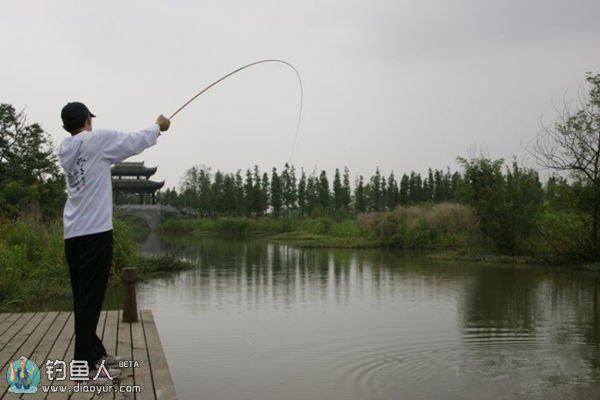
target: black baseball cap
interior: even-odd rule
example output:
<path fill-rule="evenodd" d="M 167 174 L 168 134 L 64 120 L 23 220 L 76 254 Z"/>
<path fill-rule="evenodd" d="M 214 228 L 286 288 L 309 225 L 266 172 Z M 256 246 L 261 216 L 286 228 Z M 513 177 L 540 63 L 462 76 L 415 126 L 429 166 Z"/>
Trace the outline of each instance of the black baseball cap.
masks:
<path fill-rule="evenodd" d="M 80 102 L 68 102 L 63 108 L 61 112 L 61 116 L 63 123 L 63 128 L 71 133 L 77 129 L 83 127 L 88 116 L 91 117 L 95 117 L 95 115 L 88 109 L 86 105 Z"/>

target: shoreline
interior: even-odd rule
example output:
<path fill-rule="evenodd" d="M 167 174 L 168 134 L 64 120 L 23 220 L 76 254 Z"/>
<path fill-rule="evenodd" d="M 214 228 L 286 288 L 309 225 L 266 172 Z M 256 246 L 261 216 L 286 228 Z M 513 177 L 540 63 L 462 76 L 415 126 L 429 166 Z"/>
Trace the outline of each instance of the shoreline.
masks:
<path fill-rule="evenodd" d="M 294 231 L 274 234 L 264 231 L 248 231 L 242 234 L 224 234 L 211 230 L 196 230 L 192 232 L 180 233 L 189 238 L 210 236 L 214 237 L 244 239 L 259 239 L 289 245 L 303 249 L 354 249 L 358 250 L 365 249 L 383 249 L 404 252 L 418 252 L 428 258 L 443 261 L 457 261 L 492 264 L 506 264 L 543 266 L 553 268 L 562 268 L 573 271 L 600 272 L 600 262 L 563 262 L 521 255 L 506 255 L 494 253 L 477 246 L 470 248 L 466 247 L 442 248 L 434 246 L 419 248 L 400 248 L 384 245 L 372 239 L 361 237 L 338 237 L 330 235 L 317 234 L 304 231 Z"/>

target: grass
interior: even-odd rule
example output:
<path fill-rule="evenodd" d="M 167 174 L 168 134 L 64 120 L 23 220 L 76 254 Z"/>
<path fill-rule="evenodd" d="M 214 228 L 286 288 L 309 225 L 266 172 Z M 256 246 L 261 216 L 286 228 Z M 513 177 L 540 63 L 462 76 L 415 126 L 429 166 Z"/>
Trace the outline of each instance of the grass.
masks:
<path fill-rule="evenodd" d="M 160 277 L 165 275 L 190 269 L 194 267 L 194 265 L 187 262 L 176 259 L 173 255 L 164 255 L 157 257 L 138 257 L 136 264 L 141 280 L 144 281 L 154 278 Z"/>
<path fill-rule="evenodd" d="M 15 307 L 21 305 L 28 305 L 32 302 L 37 301 L 41 302 L 56 296 L 62 297 L 70 294 L 70 287 L 67 283 L 69 278 L 63 254 L 62 230 L 59 224 L 37 225 L 30 223 L 4 221 L 0 226 L 0 269 L 2 273 L 0 277 L 0 308 Z"/>
<path fill-rule="evenodd" d="M 595 272 L 600 272 L 600 262 L 594 262 L 592 263 L 588 263 L 582 264 L 577 266 L 577 268 L 588 271 Z"/>
<path fill-rule="evenodd" d="M 64 257 L 64 244 L 61 224 L 57 221 L 47 224 L 29 221 L 16 221 L 0 220 L 0 310 L 34 309 L 47 301 L 72 298 L 67 262 Z M 142 257 L 137 254 L 136 246 L 131 233 L 132 228 L 126 221 L 114 220 L 114 231 L 113 264 L 109 286 L 120 285 L 121 270 L 125 267 L 138 267 L 141 279 L 149 279 L 160 274 L 175 272 L 194 267 L 192 265 L 168 256 L 153 258 Z"/>
<path fill-rule="evenodd" d="M 444 203 L 438 205 L 423 207 L 399 207 L 393 211 L 376 213 L 364 213 L 355 218 L 340 219 L 328 217 L 278 217 L 265 217 L 259 218 L 237 217 L 182 219 L 172 219 L 164 222 L 161 226 L 162 233 L 172 235 L 181 234 L 200 235 L 211 234 L 229 236 L 262 236 L 272 240 L 288 242 L 299 247 L 326 247 L 349 248 L 385 247 L 428 250 L 451 249 L 464 247 L 469 241 L 476 224 L 472 210 L 468 207 L 456 204 Z"/>
<path fill-rule="evenodd" d="M 297 221 L 288 219 L 262 218 L 234 217 L 222 217 L 220 218 L 168 219 L 161 224 L 161 232 L 169 234 L 205 234 L 210 233 L 214 234 L 238 236 L 249 235 L 267 235 L 290 231 L 293 225 Z"/>
<path fill-rule="evenodd" d="M 284 217 L 277 218 L 271 217 L 254 218 L 242 217 L 223 217 L 221 218 L 171 219 L 164 222 L 161 226 L 161 233 L 169 235 L 187 234 L 194 235 L 201 235 L 212 234 L 224 236 L 258 236 L 265 237 L 271 240 L 290 242 L 301 247 L 348 247 L 352 248 L 369 247 L 376 247 L 378 243 L 373 238 L 369 238 L 355 220 L 337 220 L 333 218 L 323 217 L 316 218 Z"/>
<path fill-rule="evenodd" d="M 299 247 L 306 248 L 369 248 L 378 247 L 378 244 L 374 241 L 367 238 L 359 237 L 345 237 L 317 234 L 304 231 L 297 231 L 295 232 L 289 232 L 271 236 L 268 238 L 271 240 L 287 242 Z"/>
<path fill-rule="evenodd" d="M 459 261 L 478 262 L 498 264 L 544 264 L 540 259 L 527 256 L 514 256 L 493 254 L 483 248 L 471 248 L 473 249 L 451 250 L 446 250 L 432 253 L 427 256 L 433 259 L 442 260 Z"/>
<path fill-rule="evenodd" d="M 123 222 L 123 225 L 127 227 L 128 235 L 132 240 L 136 242 L 140 242 L 144 240 L 148 235 L 150 231 L 148 226 L 144 220 L 140 218 L 133 216 L 119 216 L 118 219 Z"/>

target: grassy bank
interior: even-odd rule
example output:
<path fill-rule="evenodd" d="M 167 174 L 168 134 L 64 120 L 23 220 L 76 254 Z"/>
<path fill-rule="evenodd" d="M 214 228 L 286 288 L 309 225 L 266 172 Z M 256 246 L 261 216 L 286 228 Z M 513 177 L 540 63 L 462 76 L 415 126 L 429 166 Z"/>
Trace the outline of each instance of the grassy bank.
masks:
<path fill-rule="evenodd" d="M 190 218 L 168 219 L 161 224 L 161 232 L 171 234 L 190 234 L 192 235 L 213 234 L 239 236 L 247 235 L 260 236 L 264 236 L 291 231 L 296 229 L 299 219 L 277 218 L 259 218 L 237 217 L 222 217 L 220 218 Z"/>
<path fill-rule="evenodd" d="M 271 240 L 290 242 L 301 247 L 340 247 L 345 248 L 388 247 L 406 249 L 419 249 L 426 250 L 463 248 L 475 244 L 477 224 L 470 208 L 455 204 L 443 203 L 438 205 L 418 207 L 400 207 L 391 212 L 373 213 L 364 213 L 355 218 L 339 218 L 321 217 L 317 218 L 285 217 L 275 218 L 271 217 L 255 218 L 239 217 L 180 219 L 171 219 L 162 224 L 161 229 L 164 234 L 211 234 L 245 236 L 264 236 Z"/>
<path fill-rule="evenodd" d="M 289 243 L 299 247 L 320 247 L 353 248 L 380 247 L 422 251 L 435 258 L 456 260 L 510 263 L 530 263 L 574 266 L 578 268 L 586 262 L 586 246 L 580 239 L 587 236 L 579 219 L 571 213 L 547 208 L 537 215 L 535 221 L 536 230 L 526 237 L 520 237 L 514 251 L 508 252 L 497 246 L 483 231 L 481 222 L 472 207 L 454 203 L 440 203 L 406 207 L 398 207 L 392 211 L 363 213 L 354 218 L 329 218 L 272 217 L 254 218 L 241 217 L 182 219 L 172 219 L 162 224 L 162 232 L 168 235 L 185 234 L 198 235 L 213 234 L 217 235 L 260 236 L 273 240 Z M 590 266 L 588 270 L 597 269 L 597 263 Z"/>
<path fill-rule="evenodd" d="M 274 218 L 270 217 L 257 218 L 239 217 L 224 217 L 220 218 L 170 219 L 161 224 L 161 233 L 169 235 L 185 234 L 192 235 L 214 235 L 244 237 L 244 236 L 263 237 L 272 240 L 292 242 L 300 246 L 311 247 L 376 247 L 377 243 L 364 235 L 361 229 L 354 220 L 336 220 L 332 218 L 311 218 L 289 217 Z"/>
<path fill-rule="evenodd" d="M 62 226 L 59 222 L 44 224 L 26 221 L 13 222 L 5 220 L 0 222 L 0 294 L 0 310 L 4 311 L 24 308 L 31 309 L 50 300 L 71 297 L 68 269 L 64 255 L 64 244 L 62 234 Z M 120 285 L 121 270 L 125 267 L 137 267 L 142 279 L 148 279 L 158 274 L 190 268 L 189 264 L 176 260 L 171 257 L 149 258 L 138 256 L 132 234 L 132 229 L 127 222 L 114 220 L 114 251 L 112 272 L 109 285 Z"/>

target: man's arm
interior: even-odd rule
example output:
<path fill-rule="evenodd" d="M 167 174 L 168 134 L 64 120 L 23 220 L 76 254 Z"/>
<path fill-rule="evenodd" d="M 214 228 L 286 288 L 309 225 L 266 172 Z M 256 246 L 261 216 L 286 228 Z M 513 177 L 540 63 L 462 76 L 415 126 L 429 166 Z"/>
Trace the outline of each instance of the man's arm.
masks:
<path fill-rule="evenodd" d="M 170 121 L 161 114 L 157 119 L 155 124 L 148 128 L 135 133 L 127 133 L 115 131 L 106 131 L 99 134 L 102 143 L 101 145 L 104 156 L 111 164 L 120 162 L 127 158 L 140 153 L 145 149 L 155 144 L 160 132 L 168 130 L 170 126 Z"/>

